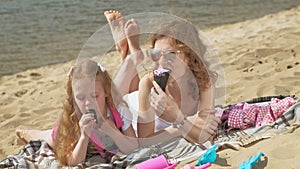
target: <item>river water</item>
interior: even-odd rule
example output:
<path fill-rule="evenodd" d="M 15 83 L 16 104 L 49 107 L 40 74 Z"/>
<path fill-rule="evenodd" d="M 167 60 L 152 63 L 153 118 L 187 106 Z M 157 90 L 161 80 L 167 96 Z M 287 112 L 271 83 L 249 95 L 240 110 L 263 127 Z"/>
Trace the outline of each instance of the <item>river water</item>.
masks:
<path fill-rule="evenodd" d="M 267 14 L 274 13 L 295 7 L 300 5 L 300 0 L 191 0 L 187 1 L 171 0 L 156 1 L 144 0 L 90 0 L 88 1 L 76 0 L 0 0 L 0 23 L 1 27 L 0 32 L 0 77 L 7 74 L 11 74 L 31 68 L 52 64 L 65 62 L 76 58 L 83 45 L 92 34 L 107 23 L 103 13 L 105 10 L 114 9 L 121 11 L 124 15 L 128 15 L 143 12 L 162 12 L 176 15 L 180 17 L 188 19 L 200 29 L 207 29 L 221 25 L 244 21 L 261 17 Z"/>

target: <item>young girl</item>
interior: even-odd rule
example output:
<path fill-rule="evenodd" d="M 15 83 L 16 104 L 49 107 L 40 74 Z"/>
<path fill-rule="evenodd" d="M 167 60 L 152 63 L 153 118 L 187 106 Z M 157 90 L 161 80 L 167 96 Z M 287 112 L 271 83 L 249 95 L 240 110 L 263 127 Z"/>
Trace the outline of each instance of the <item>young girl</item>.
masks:
<path fill-rule="evenodd" d="M 51 130 L 42 131 L 36 130 L 23 131 L 31 136 L 30 140 L 42 139 L 46 140 L 48 144 L 52 147 L 56 155 L 57 160 L 63 165 L 73 166 L 85 161 L 87 157 L 96 154 L 100 154 L 106 162 L 109 162 L 111 156 L 119 152 L 126 154 L 138 147 L 136 137 L 132 125 L 132 116 L 121 96 L 116 89 L 109 75 L 103 66 L 91 60 L 87 59 L 79 62 L 76 66 L 71 68 L 68 74 L 67 91 L 67 97 L 64 104 L 64 108 L 57 125 Z M 21 134 L 22 130 L 18 130 L 16 134 Z M 89 112 L 95 110 L 95 114 Z M 48 138 L 51 132 L 52 138 Z"/>
<path fill-rule="evenodd" d="M 86 59 L 70 70 L 67 86 L 67 94 L 68 96 L 64 105 L 64 110 L 62 115 L 58 124 L 58 128 L 53 130 L 54 142 L 54 150 L 57 156 L 57 160 L 64 165 L 75 165 L 84 161 L 86 157 L 86 153 L 99 153 L 105 158 L 117 152 L 111 143 L 114 142 L 119 150 L 123 153 L 127 153 L 138 147 L 137 142 L 135 139 L 135 134 L 131 122 L 131 114 L 129 110 L 119 94 L 105 68 L 93 61 Z M 85 113 L 89 110 L 95 110 L 96 114 Z"/>

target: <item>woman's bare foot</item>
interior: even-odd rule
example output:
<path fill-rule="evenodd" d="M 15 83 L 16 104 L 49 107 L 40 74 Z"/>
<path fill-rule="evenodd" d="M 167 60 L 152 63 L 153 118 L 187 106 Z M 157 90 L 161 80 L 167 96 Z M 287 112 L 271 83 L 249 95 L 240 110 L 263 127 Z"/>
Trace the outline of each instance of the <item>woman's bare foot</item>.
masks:
<path fill-rule="evenodd" d="M 131 59 L 133 59 L 134 64 L 137 65 L 143 61 L 144 57 L 142 51 L 141 53 L 140 42 L 140 31 L 139 27 L 137 23 L 134 19 L 131 19 L 127 21 L 124 27 L 125 32 L 127 39 L 128 47 Z"/>
<path fill-rule="evenodd" d="M 27 144 L 32 140 L 44 140 L 48 143 L 51 143 L 51 136 L 52 130 L 28 130 L 16 129 L 16 131 L 15 132 L 18 138 L 19 139 L 21 140 L 23 144 Z"/>
<path fill-rule="evenodd" d="M 121 53 L 122 57 L 122 60 L 124 60 L 128 54 L 128 45 L 126 37 L 124 30 L 125 19 L 123 15 L 118 11 L 112 10 L 108 10 L 110 11 L 105 11 L 104 14 L 110 26 L 112 33 L 116 46 L 117 50 Z"/>

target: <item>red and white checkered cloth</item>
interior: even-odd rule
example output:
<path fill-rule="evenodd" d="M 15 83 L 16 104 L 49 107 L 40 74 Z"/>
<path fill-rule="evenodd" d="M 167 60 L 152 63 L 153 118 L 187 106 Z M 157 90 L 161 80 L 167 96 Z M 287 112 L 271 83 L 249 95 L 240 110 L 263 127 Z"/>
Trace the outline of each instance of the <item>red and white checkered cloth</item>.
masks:
<path fill-rule="evenodd" d="M 228 121 L 228 125 L 233 128 L 245 129 L 246 128 L 254 126 L 256 127 L 268 124 L 273 122 L 279 118 L 286 110 L 294 104 L 296 103 L 296 99 L 289 97 L 287 97 L 283 99 L 272 98 L 269 104 L 267 105 L 251 104 L 245 103 L 241 103 L 237 104 L 230 108 L 229 113 Z"/>

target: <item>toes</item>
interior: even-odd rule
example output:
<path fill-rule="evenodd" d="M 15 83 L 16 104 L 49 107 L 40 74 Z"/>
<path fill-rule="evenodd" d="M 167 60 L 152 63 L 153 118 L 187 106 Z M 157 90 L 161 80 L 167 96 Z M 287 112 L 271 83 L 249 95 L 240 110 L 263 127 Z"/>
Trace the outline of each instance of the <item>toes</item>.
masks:
<path fill-rule="evenodd" d="M 121 12 L 113 10 L 108 10 L 110 11 L 105 11 L 104 14 L 105 15 L 109 22 L 120 19 L 124 18 Z"/>
<path fill-rule="evenodd" d="M 15 133 L 16 133 L 17 136 L 23 144 L 27 144 L 28 142 L 28 140 L 25 135 L 26 135 L 25 131 L 24 130 L 16 129 Z"/>

